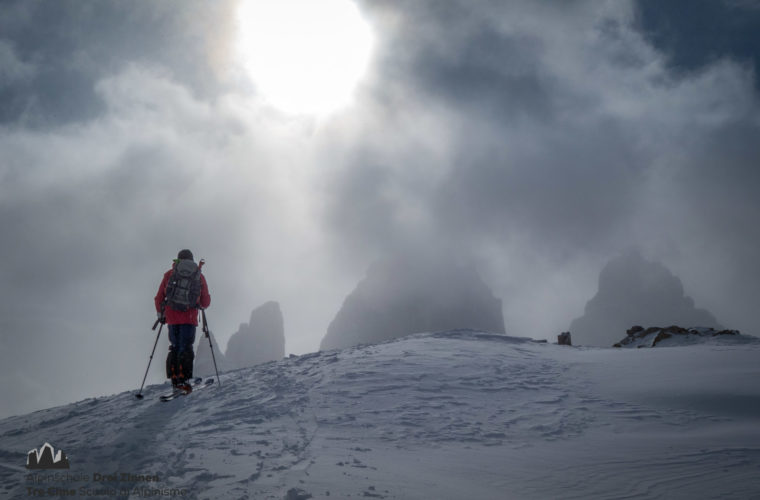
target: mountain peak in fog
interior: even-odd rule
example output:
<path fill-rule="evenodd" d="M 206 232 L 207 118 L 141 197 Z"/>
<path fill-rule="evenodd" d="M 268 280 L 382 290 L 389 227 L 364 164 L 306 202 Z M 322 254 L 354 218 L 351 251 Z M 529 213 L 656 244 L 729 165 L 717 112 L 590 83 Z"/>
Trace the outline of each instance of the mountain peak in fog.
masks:
<path fill-rule="evenodd" d="M 436 331 L 460 328 L 472 328 L 498 333 L 505 333 L 501 300 L 496 298 L 472 266 L 463 265 L 452 259 L 437 259 L 421 257 L 396 256 L 370 265 L 367 275 L 348 296 L 334 319 L 321 343 L 321 350 L 347 347 L 359 344 L 380 342 L 414 333 Z"/>
<path fill-rule="evenodd" d="M 285 356 L 285 341 L 283 316 L 278 302 L 270 301 L 253 310 L 247 324 L 241 324 L 238 330 L 230 339 L 227 344 L 226 357 L 231 369 L 244 368 L 268 361 L 279 360 Z"/>
<path fill-rule="evenodd" d="M 570 329 L 574 339 L 580 344 L 610 346 L 615 342 L 633 325 L 684 325 L 688 327 L 705 327 L 722 329 L 713 315 L 707 310 L 695 307 L 693 299 L 685 294 L 681 280 L 660 263 L 647 260 L 637 251 L 630 251 L 609 261 L 600 273 L 597 294 L 587 302 L 584 315 L 571 323 Z"/>

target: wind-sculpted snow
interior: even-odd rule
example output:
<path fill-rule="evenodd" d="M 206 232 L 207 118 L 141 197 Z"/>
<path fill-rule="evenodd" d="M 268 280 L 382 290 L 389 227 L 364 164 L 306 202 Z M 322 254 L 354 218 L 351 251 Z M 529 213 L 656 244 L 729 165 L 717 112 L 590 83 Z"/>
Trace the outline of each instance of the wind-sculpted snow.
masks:
<path fill-rule="evenodd" d="M 564 347 L 472 330 L 415 335 L 386 343 L 304 355 L 224 374 L 220 385 L 165 404 L 156 400 L 164 386 L 149 387 L 142 402 L 129 393 L 85 401 L 0 421 L 0 490 L 10 498 L 28 498 L 25 464 L 27 451 L 47 441 L 68 455 L 72 473 L 87 477 L 64 485 L 91 491 L 108 488 L 130 490 L 120 498 L 148 496 L 151 488 L 186 492 L 185 498 L 236 498 L 269 499 L 370 497 L 403 499 L 522 498 L 751 498 L 760 496 L 760 392 L 756 383 L 760 370 L 760 346 L 696 346 L 647 351 Z M 94 474 L 129 474 L 97 482 Z M 141 482 L 139 475 L 159 476 L 155 483 Z"/>
<path fill-rule="evenodd" d="M 386 344 L 342 353 L 345 362 L 332 367 L 317 386 L 312 400 L 318 423 L 341 429 L 344 433 L 354 431 L 384 442 L 423 445 L 427 443 L 474 443 L 485 445 L 527 442 L 537 438 L 553 439 L 564 434 L 578 434 L 585 425 L 584 419 L 571 414 L 561 402 L 572 397 L 562 382 L 563 367 L 539 357 L 522 340 L 504 336 L 473 333 L 464 337 L 459 331 L 449 337 L 441 336 L 417 336 L 403 342 Z M 497 343 L 496 348 L 484 352 L 480 342 L 467 342 L 475 339 Z M 498 343 L 509 342 L 509 350 L 500 349 Z M 370 356 L 373 364 L 364 366 L 362 360 Z"/>

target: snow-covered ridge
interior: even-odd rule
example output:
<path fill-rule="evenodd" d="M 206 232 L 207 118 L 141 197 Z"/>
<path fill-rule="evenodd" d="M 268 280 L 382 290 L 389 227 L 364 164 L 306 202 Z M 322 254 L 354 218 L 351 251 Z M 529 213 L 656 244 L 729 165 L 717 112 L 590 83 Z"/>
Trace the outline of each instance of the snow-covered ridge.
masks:
<path fill-rule="evenodd" d="M 459 331 L 417 335 L 380 344 L 309 354 L 223 374 L 220 385 L 169 403 L 156 401 L 165 386 L 148 387 L 142 402 L 129 393 L 89 400 L 0 421 L 0 489 L 13 498 L 27 498 L 27 474 L 18 470 L 29 448 L 47 440 L 67 452 L 74 480 L 62 484 L 79 488 L 126 488 L 121 498 L 138 498 L 152 488 L 162 492 L 185 491 L 185 498 L 331 498 L 365 497 L 406 499 L 517 498 L 750 498 L 760 496 L 760 390 L 756 385 L 760 369 L 760 346 L 692 346 L 657 350 L 566 347 L 485 332 Z M 159 477 L 153 484 L 120 479 L 122 473 L 128 478 Z"/>

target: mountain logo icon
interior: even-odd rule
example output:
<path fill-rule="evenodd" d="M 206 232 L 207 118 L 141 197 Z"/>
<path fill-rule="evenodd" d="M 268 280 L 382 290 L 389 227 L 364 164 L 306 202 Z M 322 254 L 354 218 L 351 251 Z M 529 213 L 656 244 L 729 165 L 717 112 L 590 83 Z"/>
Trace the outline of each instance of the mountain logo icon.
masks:
<path fill-rule="evenodd" d="M 66 455 L 61 449 L 56 453 L 53 446 L 46 442 L 39 450 L 33 449 L 28 452 L 26 468 L 39 470 L 60 469 L 69 469 L 70 465 Z"/>

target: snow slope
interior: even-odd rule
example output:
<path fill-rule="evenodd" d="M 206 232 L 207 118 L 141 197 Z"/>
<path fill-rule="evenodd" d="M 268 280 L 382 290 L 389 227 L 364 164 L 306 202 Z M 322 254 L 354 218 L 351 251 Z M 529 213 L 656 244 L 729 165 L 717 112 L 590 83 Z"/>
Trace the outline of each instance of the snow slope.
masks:
<path fill-rule="evenodd" d="M 656 349 L 576 348 L 470 331 L 416 335 L 377 345 L 303 355 L 221 375 L 221 384 L 165 404 L 156 400 L 166 386 L 149 387 L 142 402 L 129 393 L 94 399 L 0 421 L 0 497 L 29 499 L 30 487 L 58 492 L 72 491 L 75 498 L 237 498 L 268 499 L 331 498 L 447 499 L 644 498 L 760 498 L 760 345 L 702 345 Z M 67 477 L 31 474 L 23 468 L 28 451 L 47 442 L 65 451 L 71 464 Z"/>

